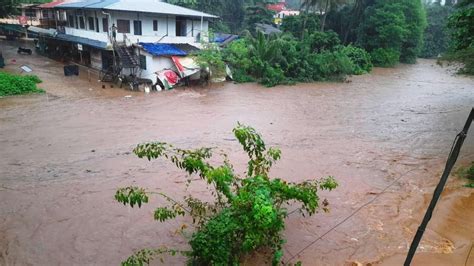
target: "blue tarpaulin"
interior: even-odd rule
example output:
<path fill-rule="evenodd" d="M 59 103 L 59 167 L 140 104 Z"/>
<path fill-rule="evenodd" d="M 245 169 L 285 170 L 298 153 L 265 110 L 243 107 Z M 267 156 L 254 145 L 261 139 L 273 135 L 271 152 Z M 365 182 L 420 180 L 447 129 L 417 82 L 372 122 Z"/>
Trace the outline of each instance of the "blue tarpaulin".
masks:
<path fill-rule="evenodd" d="M 236 35 L 220 33 L 216 33 L 214 37 L 214 38 L 210 41 L 218 44 L 221 46 L 225 46 L 231 42 L 240 38 L 238 37 L 240 36 Z"/>
<path fill-rule="evenodd" d="M 143 42 L 139 43 L 143 48 L 145 51 L 155 56 L 186 56 L 187 54 L 186 52 L 182 50 L 171 44 L 155 43 L 141 43 Z"/>

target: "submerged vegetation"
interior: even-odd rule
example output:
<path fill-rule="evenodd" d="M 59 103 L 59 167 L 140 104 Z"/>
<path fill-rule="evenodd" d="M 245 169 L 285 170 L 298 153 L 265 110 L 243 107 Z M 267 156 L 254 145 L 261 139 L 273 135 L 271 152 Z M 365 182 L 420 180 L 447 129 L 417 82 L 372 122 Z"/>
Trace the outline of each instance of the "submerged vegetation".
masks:
<path fill-rule="evenodd" d="M 266 36 L 259 32 L 256 37 L 250 35 L 233 43 L 223 51 L 224 59 L 234 71 L 234 79 L 239 82 L 253 81 L 255 80 L 267 86 L 296 82 L 339 80 L 350 74 L 360 74 L 370 70 L 371 66 L 370 61 L 363 50 L 353 47 L 346 49 L 340 45 L 337 35 L 332 32 L 316 32 L 300 40 L 288 34 L 280 36 Z"/>
<path fill-rule="evenodd" d="M 183 150 L 162 142 L 154 142 L 138 145 L 133 152 L 140 158 L 151 160 L 165 158 L 187 173 L 188 186 L 195 182 L 192 176 L 197 176 L 207 184 L 214 198 L 214 202 L 206 202 L 189 195 L 181 202 L 161 193 L 155 193 L 142 188 L 130 187 L 119 189 L 115 196 L 115 200 L 132 207 L 148 203 L 150 196 L 156 195 L 164 198 L 170 205 L 156 208 L 154 215 L 155 220 L 162 222 L 181 216 L 190 216 L 195 229 L 188 240 L 191 250 L 181 250 L 165 248 L 141 250 L 124 261 L 122 265 L 139 265 L 148 264 L 152 259 L 159 258 L 165 254 L 173 255 L 180 254 L 186 256 L 190 265 L 236 265 L 241 261 L 242 257 L 262 248 L 271 249 L 273 256 L 273 264 L 280 264 L 283 254 L 282 246 L 286 242 L 281 233 L 285 227 L 285 219 L 288 215 L 287 207 L 289 203 L 296 202 L 301 204 L 299 212 L 304 215 L 312 215 L 321 208 L 327 212 L 328 201 L 321 202 L 317 190 L 334 190 L 338 185 L 333 176 L 317 180 L 313 179 L 298 183 L 291 183 L 282 179 L 269 177 L 270 168 L 281 158 L 281 150 L 272 147 L 267 148 L 261 136 L 253 128 L 239 124 L 233 131 L 236 138 L 242 146 L 249 158 L 247 171 L 241 177 L 237 174 L 225 154 L 221 154 L 223 162 L 219 165 L 213 165 L 209 162 L 213 157 L 213 150 L 209 148 L 201 148 L 193 150 Z M 187 226 L 182 226 L 181 231 L 186 230 Z"/>
<path fill-rule="evenodd" d="M 358 75 L 370 72 L 373 66 L 392 67 L 399 63 L 415 63 L 423 48 L 423 34 L 427 25 L 425 9 L 420 1 L 407 0 L 395 1 L 390 0 L 372 1 L 359 0 L 355 1 L 304 1 L 300 15 L 284 17 L 280 29 L 282 33 L 266 34 L 256 31 L 253 25 L 258 22 L 270 24 L 270 15 L 266 12 L 261 12 L 266 1 L 241 1 L 246 11 L 238 29 L 234 30 L 241 38 L 219 51 L 213 51 L 218 55 L 213 58 L 220 58 L 231 67 L 235 81 L 240 82 L 256 81 L 266 86 L 299 82 L 344 80 L 347 75 Z M 200 1 L 190 1 L 199 6 Z M 320 10 L 325 15 L 319 15 Z"/>
<path fill-rule="evenodd" d="M 474 162 L 471 162 L 470 166 L 465 167 L 461 168 L 457 171 L 457 175 L 468 180 L 470 182 L 463 186 L 466 186 L 464 187 L 474 188 Z"/>
<path fill-rule="evenodd" d="M 6 96 L 26 94 L 33 93 L 43 93 L 44 91 L 36 86 L 42 82 L 37 76 L 31 75 L 24 75 L 26 76 L 20 75 L 12 74 L 4 72 L 0 72 L 0 96 Z"/>

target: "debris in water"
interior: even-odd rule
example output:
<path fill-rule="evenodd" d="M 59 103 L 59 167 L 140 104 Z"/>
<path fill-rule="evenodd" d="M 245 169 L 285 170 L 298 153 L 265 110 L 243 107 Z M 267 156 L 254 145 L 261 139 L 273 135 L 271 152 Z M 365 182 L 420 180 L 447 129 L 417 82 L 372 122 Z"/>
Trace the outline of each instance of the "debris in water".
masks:
<path fill-rule="evenodd" d="M 128 95 L 123 98 L 132 98 L 132 95 Z"/>

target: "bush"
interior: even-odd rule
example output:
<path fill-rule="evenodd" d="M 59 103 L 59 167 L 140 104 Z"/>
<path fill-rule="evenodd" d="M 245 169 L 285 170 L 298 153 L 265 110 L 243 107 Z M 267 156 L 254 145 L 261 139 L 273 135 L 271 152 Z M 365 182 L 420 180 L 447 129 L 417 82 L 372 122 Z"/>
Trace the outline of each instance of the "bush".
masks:
<path fill-rule="evenodd" d="M 474 46 L 469 48 L 468 48 L 457 51 L 453 51 L 449 52 L 442 57 L 440 61 L 457 62 L 461 63 L 461 66 L 458 71 L 459 74 L 474 75 Z"/>
<path fill-rule="evenodd" d="M 305 38 L 304 42 L 306 42 L 309 47 L 311 52 L 315 53 L 319 53 L 323 51 L 332 51 L 336 50 L 339 46 L 340 44 L 340 40 L 336 32 L 330 31 L 326 31 L 328 32 L 315 32 L 311 34 L 306 38 Z"/>
<path fill-rule="evenodd" d="M 0 72 L 0 96 L 5 96 L 26 94 L 33 93 L 44 93 L 44 91 L 38 88 L 36 84 L 42 82 L 37 76 L 29 75 L 24 76 L 20 75 L 11 74 L 3 72 Z"/>
<path fill-rule="evenodd" d="M 239 82 L 255 80 L 267 86 L 297 82 L 303 82 L 327 80 L 342 80 L 346 75 L 363 72 L 359 68 L 370 71 L 371 66 L 367 54 L 361 49 L 355 47 L 344 50 L 336 33 L 330 32 L 317 32 L 306 36 L 303 41 L 287 34 L 280 36 L 265 36 L 260 33 L 256 37 L 248 36 L 244 39 L 232 43 L 223 53 L 224 60 L 232 67 L 234 74 L 234 80 Z"/>
<path fill-rule="evenodd" d="M 227 48 L 223 50 L 223 57 L 228 64 L 232 66 L 232 73 L 234 81 L 241 83 L 255 81 L 254 78 L 247 74 L 250 70 L 252 66 L 252 62 L 249 56 L 248 43 L 245 39 L 241 39 L 231 43 Z"/>
<path fill-rule="evenodd" d="M 190 175 L 197 175 L 211 187 L 215 202 L 203 202 L 191 196 L 185 198 L 183 204 L 162 193 L 155 193 L 169 202 L 169 206 L 160 207 L 156 209 L 154 217 L 161 222 L 180 216 L 190 215 L 196 228 L 189 241 L 191 251 L 180 251 L 166 248 L 141 250 L 124 261 L 122 265 L 142 265 L 163 254 L 181 254 L 188 257 L 190 265 L 237 265 L 243 256 L 250 254 L 261 248 L 270 248 L 273 253 L 273 264 L 279 264 L 283 255 L 282 246 L 285 241 L 282 235 L 288 213 L 285 203 L 295 201 L 301 203 L 300 212 L 312 215 L 320 208 L 320 202 L 317 194 L 318 190 L 332 190 L 338 186 L 333 177 L 317 180 L 310 180 L 299 183 L 289 183 L 279 178 L 270 178 L 269 171 L 273 164 L 280 159 L 281 153 L 279 149 L 266 147 L 260 135 L 254 129 L 239 124 L 234 130 L 235 136 L 249 157 L 248 168 L 245 176 L 239 177 L 225 155 L 223 155 L 223 163 L 215 167 L 208 162 L 212 157 L 212 150 L 208 148 L 189 150 L 178 149 L 166 143 L 156 142 L 138 145 L 133 151 L 139 158 L 156 159 L 163 156 Z M 149 197 L 152 193 L 137 187 L 120 188 L 115 195 L 115 200 L 132 207 L 148 203 Z M 323 210 L 327 210 L 327 201 L 323 201 Z M 188 183 L 193 182 L 192 176 L 188 176 Z"/>
<path fill-rule="evenodd" d="M 367 73 L 371 71 L 373 66 L 371 60 L 370 55 L 363 49 L 350 45 L 343 48 L 342 47 L 342 52 L 347 56 L 349 57 L 354 66 L 353 69 L 352 73 L 356 75 L 359 75 Z"/>
<path fill-rule="evenodd" d="M 262 84 L 268 87 L 272 87 L 281 84 L 286 84 L 288 83 L 287 79 L 284 74 L 283 70 L 279 68 L 275 68 L 265 64 L 264 70 L 262 74 L 261 81 Z"/>
<path fill-rule="evenodd" d="M 221 77 L 226 75 L 226 66 L 223 60 L 221 52 L 218 47 L 212 45 L 208 45 L 198 52 L 197 55 L 196 60 L 200 67 L 204 69 L 210 68 L 210 72 L 213 77 Z"/>
<path fill-rule="evenodd" d="M 42 80 L 38 77 L 34 75 L 26 75 L 23 77 L 35 83 L 36 84 L 42 83 Z"/>
<path fill-rule="evenodd" d="M 308 62 L 312 71 L 312 79 L 317 81 L 336 80 L 341 80 L 347 75 L 349 75 L 353 72 L 354 66 L 349 57 L 340 51 L 335 52 L 325 52 L 318 54 L 312 54 L 309 58 Z"/>
<path fill-rule="evenodd" d="M 399 61 L 400 57 L 400 52 L 394 49 L 384 49 L 380 48 L 374 50 L 370 53 L 371 59 L 371 60 L 375 66 L 382 67 L 392 67 L 396 65 Z"/>

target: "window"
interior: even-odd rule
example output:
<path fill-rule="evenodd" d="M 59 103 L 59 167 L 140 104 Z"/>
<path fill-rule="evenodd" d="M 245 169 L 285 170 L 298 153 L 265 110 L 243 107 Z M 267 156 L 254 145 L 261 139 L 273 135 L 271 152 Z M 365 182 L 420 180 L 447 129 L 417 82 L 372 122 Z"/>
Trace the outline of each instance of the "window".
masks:
<path fill-rule="evenodd" d="M 85 29 L 85 24 L 84 17 L 80 16 L 79 19 L 79 25 L 80 29 Z"/>
<path fill-rule="evenodd" d="M 42 10 L 42 18 L 45 19 L 49 18 L 49 14 L 48 10 Z"/>
<path fill-rule="evenodd" d="M 153 20 L 153 31 L 158 31 L 158 20 Z"/>
<path fill-rule="evenodd" d="M 68 18 L 68 23 L 69 27 L 74 28 L 75 26 L 74 21 L 74 17 L 73 15 L 69 15 Z"/>
<path fill-rule="evenodd" d="M 36 16 L 36 11 L 33 9 L 25 9 L 25 16 L 32 18 L 35 18 Z"/>
<path fill-rule="evenodd" d="M 135 20 L 134 23 L 134 35 L 142 35 L 142 22 L 137 20 Z"/>
<path fill-rule="evenodd" d="M 88 29 L 94 31 L 95 29 L 94 22 L 94 18 L 92 17 L 88 17 Z"/>
<path fill-rule="evenodd" d="M 148 69 L 146 67 L 146 56 L 142 55 L 140 55 L 139 58 L 140 68 L 144 70 Z"/>
<path fill-rule="evenodd" d="M 130 33 L 130 21 L 128 20 L 117 20 L 117 29 L 118 33 Z"/>
<path fill-rule="evenodd" d="M 176 36 L 186 36 L 186 19 L 184 18 L 177 17 L 176 20 Z"/>
<path fill-rule="evenodd" d="M 99 19 L 97 18 L 95 18 L 96 32 L 100 32 L 99 21 Z"/>
<path fill-rule="evenodd" d="M 108 18 L 103 18 L 102 20 L 103 32 L 108 32 L 109 30 L 108 22 Z"/>

